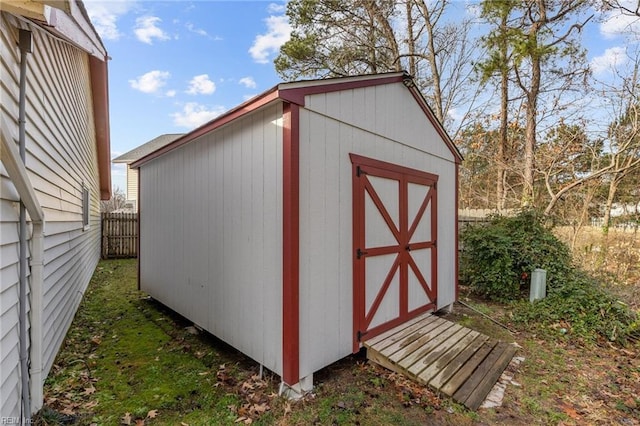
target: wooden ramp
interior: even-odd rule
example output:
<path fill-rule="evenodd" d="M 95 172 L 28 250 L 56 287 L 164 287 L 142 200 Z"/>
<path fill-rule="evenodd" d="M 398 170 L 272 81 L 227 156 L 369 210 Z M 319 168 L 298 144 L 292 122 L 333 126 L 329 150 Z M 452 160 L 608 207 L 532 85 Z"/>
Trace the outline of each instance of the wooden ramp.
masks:
<path fill-rule="evenodd" d="M 449 396 L 474 411 L 480 406 L 516 352 L 515 346 L 491 338 L 478 332 L 428 313 L 417 317 L 363 343 L 367 350 L 368 359 L 386 368 L 410 377 L 415 380 Z"/>

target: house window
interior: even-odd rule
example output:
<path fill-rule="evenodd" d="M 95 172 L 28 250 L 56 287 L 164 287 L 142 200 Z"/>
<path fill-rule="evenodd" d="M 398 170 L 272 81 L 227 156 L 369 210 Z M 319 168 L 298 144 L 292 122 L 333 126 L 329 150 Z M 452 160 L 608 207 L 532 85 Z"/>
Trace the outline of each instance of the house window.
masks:
<path fill-rule="evenodd" d="M 89 205 L 90 207 L 89 198 L 89 189 L 83 185 L 82 188 L 82 217 L 83 229 L 85 230 L 89 229 Z"/>

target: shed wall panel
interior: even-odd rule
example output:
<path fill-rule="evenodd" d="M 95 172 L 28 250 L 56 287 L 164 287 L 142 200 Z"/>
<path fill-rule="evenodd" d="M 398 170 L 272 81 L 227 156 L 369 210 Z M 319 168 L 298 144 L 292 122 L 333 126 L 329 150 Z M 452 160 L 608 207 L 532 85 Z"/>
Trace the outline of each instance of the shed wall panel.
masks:
<path fill-rule="evenodd" d="M 448 160 L 454 161 L 453 155 L 445 143 L 429 143 L 441 139 L 433 126 L 419 107 L 410 92 L 401 84 L 382 85 L 307 96 L 305 100 L 305 108 L 338 120 L 349 123 L 358 128 L 363 129 L 422 151 L 430 152 L 433 156 Z"/>
<path fill-rule="evenodd" d="M 16 41 L 18 27 L 30 29 L 33 35 L 33 53 L 28 54 L 26 114 L 26 163 L 28 174 L 45 213 L 44 294 L 43 335 L 45 339 L 43 348 L 44 378 L 49 371 L 100 256 L 100 234 L 99 196 L 97 154 L 87 54 L 54 38 L 34 25 L 19 21 L 4 12 L 0 18 L 0 74 L 1 111 L 10 127 L 6 132 L 17 141 L 18 133 L 18 102 L 19 54 Z M 17 332 L 17 310 L 4 311 L 5 306 L 17 305 L 18 271 L 17 254 L 4 259 L 1 271 L 3 318 L 2 354 L 11 353 L 18 347 L 8 347 L 18 340 L 11 335 Z M 18 253 L 17 234 L 17 213 L 7 214 L 15 211 L 16 191 L 3 169 L 0 202 L 2 227 L 0 246 L 12 253 Z M 19 364 L 10 357 L 1 357 L 0 384 L 3 415 L 17 416 L 17 403 L 10 403 L 3 391 L 10 388 L 19 391 L 19 382 L 12 383 L 7 382 L 19 378 Z M 90 227 L 84 231 L 82 220 L 82 185 L 90 190 Z"/>
<path fill-rule="evenodd" d="M 140 244 L 141 288 L 155 298 L 278 374 L 282 372 L 282 149 L 281 104 L 255 112 L 143 165 L 140 170 Z"/>
<path fill-rule="evenodd" d="M 408 90 L 401 85 L 388 85 L 307 96 L 305 108 L 301 110 L 300 137 L 300 376 L 304 377 L 351 353 L 353 324 L 352 219 L 352 172 L 349 152 L 428 172 L 438 175 L 438 226 L 440 238 L 438 242 L 439 263 L 438 268 L 438 308 L 455 301 L 455 253 L 455 166 L 452 154 L 428 121 Z"/>

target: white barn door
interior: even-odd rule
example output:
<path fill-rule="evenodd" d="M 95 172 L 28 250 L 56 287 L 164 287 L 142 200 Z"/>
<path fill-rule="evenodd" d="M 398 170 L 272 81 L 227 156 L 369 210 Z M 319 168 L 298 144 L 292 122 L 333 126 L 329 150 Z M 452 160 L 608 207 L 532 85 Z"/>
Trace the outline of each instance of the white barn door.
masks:
<path fill-rule="evenodd" d="M 435 307 L 437 294 L 437 176 L 429 173 L 355 155 L 350 153 L 353 169 L 353 201 L 354 341 L 354 352 L 358 350 L 360 343 Z"/>

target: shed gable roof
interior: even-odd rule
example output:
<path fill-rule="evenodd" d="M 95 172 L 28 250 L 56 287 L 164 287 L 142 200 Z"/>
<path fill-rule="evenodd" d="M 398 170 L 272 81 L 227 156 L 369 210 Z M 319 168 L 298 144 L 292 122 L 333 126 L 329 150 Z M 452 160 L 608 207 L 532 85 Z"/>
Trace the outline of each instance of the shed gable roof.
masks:
<path fill-rule="evenodd" d="M 306 80 L 279 84 L 265 92 L 230 110 L 226 113 L 182 136 L 165 146 L 147 154 L 131 164 L 130 167 L 137 168 L 148 162 L 197 138 L 237 119 L 249 113 L 278 100 L 304 106 L 306 95 L 354 89 L 385 84 L 403 83 L 410 92 L 451 152 L 458 163 L 462 160 L 462 156 L 440 122 L 437 118 L 416 86 L 411 76 L 405 72 L 388 73 L 314 80 Z"/>

